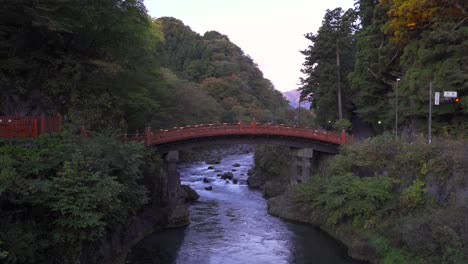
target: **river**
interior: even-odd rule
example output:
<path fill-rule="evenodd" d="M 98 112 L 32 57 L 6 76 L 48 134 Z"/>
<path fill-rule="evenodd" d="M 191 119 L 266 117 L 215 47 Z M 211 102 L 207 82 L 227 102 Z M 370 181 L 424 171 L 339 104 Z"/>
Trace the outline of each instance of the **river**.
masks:
<path fill-rule="evenodd" d="M 221 164 L 213 165 L 216 169 L 208 169 L 208 165 L 202 162 L 184 164 L 178 165 L 182 184 L 188 184 L 200 194 L 200 200 L 189 205 L 191 223 L 188 227 L 169 230 L 153 234 L 134 247 L 128 258 L 127 263 L 138 264 L 174 263 L 183 264 L 236 264 L 253 263 L 257 264 L 304 263 L 324 264 L 359 263 L 347 257 L 345 248 L 336 241 L 321 231 L 311 226 L 287 222 L 268 214 L 266 202 L 259 191 L 250 189 L 246 184 L 247 172 L 253 165 L 253 153 L 229 155 L 222 160 Z M 223 180 L 216 175 L 230 170 L 239 181 L 237 185 Z M 212 182 L 207 183 L 203 182 L 204 177 Z M 207 186 L 212 186 L 212 190 L 204 190 Z M 241 166 L 235 167 L 236 162 Z"/>

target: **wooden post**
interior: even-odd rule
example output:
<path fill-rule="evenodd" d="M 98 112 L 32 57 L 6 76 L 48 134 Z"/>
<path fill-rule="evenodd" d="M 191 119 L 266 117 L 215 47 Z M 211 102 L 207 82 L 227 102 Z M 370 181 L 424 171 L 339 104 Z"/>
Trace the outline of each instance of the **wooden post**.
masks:
<path fill-rule="evenodd" d="M 344 129 L 343 129 L 341 133 L 341 143 L 343 144 L 347 143 L 346 136 L 347 138 L 347 135 Z"/>
<path fill-rule="evenodd" d="M 151 142 L 151 127 L 147 126 L 145 129 L 145 140 L 144 142 L 145 146 L 150 146 Z"/>
<path fill-rule="evenodd" d="M 40 118 L 40 134 L 44 134 L 45 132 L 45 127 L 46 123 L 45 118 L 45 114 L 43 113 L 41 113 Z"/>
<path fill-rule="evenodd" d="M 33 135 L 31 136 L 36 137 L 38 136 L 38 120 L 39 119 L 35 118 L 33 120 L 33 134 L 32 132 Z"/>

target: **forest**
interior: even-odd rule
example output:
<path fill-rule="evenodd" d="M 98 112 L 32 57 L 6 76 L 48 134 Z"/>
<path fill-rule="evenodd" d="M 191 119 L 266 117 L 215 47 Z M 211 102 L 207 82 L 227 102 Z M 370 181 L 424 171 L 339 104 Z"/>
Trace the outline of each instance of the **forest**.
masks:
<path fill-rule="evenodd" d="M 427 130 L 429 95 L 429 86 L 432 81 L 433 92 L 457 91 L 460 102 L 446 102 L 441 98 L 441 104 L 432 108 L 433 130 L 438 135 L 451 137 L 456 136 L 466 137 L 468 112 L 468 35 L 467 2 L 462 0 L 446 0 L 442 1 L 428 0 L 357 0 L 354 9 L 344 10 L 338 8 L 328 11 L 322 21 L 322 25 L 316 33 L 305 34 L 311 45 L 301 52 L 306 56 L 302 71 L 305 75 L 301 80 L 301 92 L 302 98 L 311 100 L 320 126 L 326 126 L 328 122 L 334 123 L 343 118 L 347 120 L 362 119 L 378 133 L 394 130 L 397 125 L 407 134 L 420 133 Z M 398 124 L 395 116 L 398 111 Z"/>

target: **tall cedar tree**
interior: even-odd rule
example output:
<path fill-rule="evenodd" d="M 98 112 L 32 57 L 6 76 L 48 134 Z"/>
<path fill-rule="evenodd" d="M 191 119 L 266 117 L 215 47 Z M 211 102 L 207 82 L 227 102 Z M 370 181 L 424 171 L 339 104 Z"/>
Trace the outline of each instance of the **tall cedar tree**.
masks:
<path fill-rule="evenodd" d="M 300 89 L 302 98 L 309 98 L 317 114 L 318 123 L 327 127 L 338 118 L 339 109 L 338 104 L 338 90 L 340 89 L 341 93 L 344 117 L 349 117 L 353 108 L 351 99 L 352 93 L 347 77 L 354 69 L 355 44 L 356 18 L 356 13 L 352 8 L 344 12 L 340 7 L 333 10 L 328 10 L 324 18 L 321 26 L 316 34 L 309 33 L 304 36 L 313 43 L 307 49 L 301 52 L 306 56 L 301 72 L 305 74 L 305 78 L 301 78 L 302 87 Z"/>

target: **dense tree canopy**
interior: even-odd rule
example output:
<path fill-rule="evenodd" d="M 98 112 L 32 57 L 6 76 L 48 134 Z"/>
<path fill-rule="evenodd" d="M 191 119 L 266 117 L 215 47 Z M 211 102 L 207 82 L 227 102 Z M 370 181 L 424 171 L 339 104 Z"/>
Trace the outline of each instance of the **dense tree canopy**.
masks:
<path fill-rule="evenodd" d="M 287 103 L 279 91 L 275 90 L 271 82 L 263 77 L 262 73 L 249 56 L 245 55 L 241 49 L 231 42 L 227 36 L 215 31 L 210 31 L 201 36 L 177 19 L 164 17 L 157 20 L 162 26 L 162 30 L 166 38 L 164 45 L 160 46 L 160 51 L 163 58 L 163 66 L 169 68 L 178 75 L 200 86 L 202 90 L 215 99 L 222 108 L 221 120 L 225 122 L 236 122 L 240 120 L 247 121 L 254 117 L 264 122 L 275 121 L 286 122 Z"/>
<path fill-rule="evenodd" d="M 306 57 L 303 71 L 306 75 L 302 82 L 302 95 L 306 97 L 311 94 L 315 109 L 321 122 L 336 118 L 338 105 L 337 86 L 342 85 L 345 116 L 355 114 L 378 131 L 394 129 L 398 88 L 398 122 L 401 128 L 410 133 L 425 129 L 428 114 L 429 82 L 433 82 L 434 92 L 457 91 L 461 98 L 460 103 L 435 106 L 433 112 L 435 132 L 446 135 L 451 134 L 466 135 L 468 104 L 467 90 L 468 80 L 467 51 L 468 21 L 466 1 L 454 0 L 441 1 L 425 0 L 379 0 L 358 0 L 355 6 L 359 19 L 355 16 L 347 16 L 337 9 L 330 11 L 325 15 L 322 26 L 316 34 L 307 34 L 306 38 L 312 41 L 312 45 L 303 52 Z M 339 38 L 343 41 L 340 57 L 340 75 L 336 74 L 336 50 L 335 38 L 328 29 L 334 26 L 333 18 L 339 23 L 346 34 Z M 360 29 L 355 32 L 354 23 L 360 22 Z M 356 42 L 356 48 L 346 49 L 347 45 L 352 48 Z M 339 76 L 344 80 L 338 81 Z"/>

